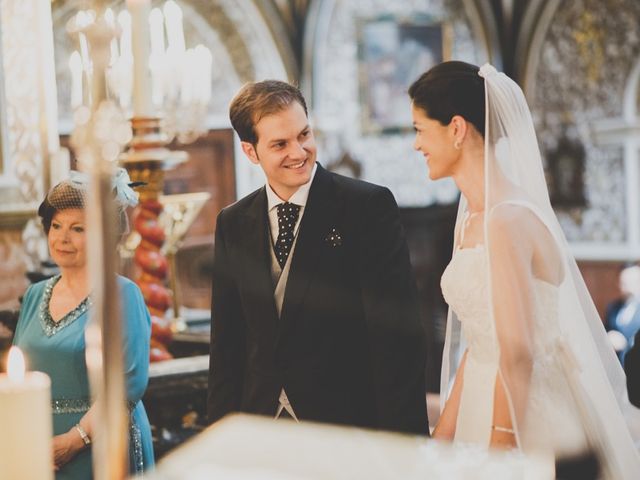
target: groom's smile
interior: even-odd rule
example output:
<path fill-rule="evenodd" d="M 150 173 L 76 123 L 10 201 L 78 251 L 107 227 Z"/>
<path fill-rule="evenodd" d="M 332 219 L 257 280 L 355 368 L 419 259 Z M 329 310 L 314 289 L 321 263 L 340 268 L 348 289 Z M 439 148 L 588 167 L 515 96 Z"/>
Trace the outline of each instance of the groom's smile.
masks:
<path fill-rule="evenodd" d="M 243 149 L 252 162 L 261 166 L 272 189 L 283 200 L 288 200 L 297 190 L 301 186 L 309 181 L 316 161 L 316 146 L 314 137 L 308 122 L 307 116 L 302 106 L 297 102 L 293 102 L 282 110 L 264 116 L 256 123 L 255 128 L 258 140 L 255 146 L 247 142 L 242 142 Z"/>

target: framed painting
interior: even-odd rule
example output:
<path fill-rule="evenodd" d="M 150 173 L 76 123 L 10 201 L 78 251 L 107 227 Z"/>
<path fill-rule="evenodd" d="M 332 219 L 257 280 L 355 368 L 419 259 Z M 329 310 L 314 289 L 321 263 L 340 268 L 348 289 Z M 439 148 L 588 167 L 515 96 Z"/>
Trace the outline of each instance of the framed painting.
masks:
<path fill-rule="evenodd" d="M 363 134 L 398 133 L 410 130 L 412 125 L 407 91 L 409 86 L 424 72 L 433 66 L 449 58 L 451 33 L 449 25 L 422 17 L 408 19 L 389 16 L 358 20 L 357 24 L 359 87 Z"/>

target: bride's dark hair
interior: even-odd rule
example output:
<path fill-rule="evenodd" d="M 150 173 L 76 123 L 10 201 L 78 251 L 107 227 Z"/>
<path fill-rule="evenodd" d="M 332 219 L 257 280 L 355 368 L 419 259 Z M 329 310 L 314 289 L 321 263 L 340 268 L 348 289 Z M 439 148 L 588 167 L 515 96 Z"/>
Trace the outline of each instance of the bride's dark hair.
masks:
<path fill-rule="evenodd" d="M 483 137 L 485 130 L 485 94 L 484 79 L 479 76 L 479 67 L 465 62 L 457 61 L 449 61 L 438 64 L 423 74 L 410 86 L 408 93 L 415 107 L 422 108 L 429 118 L 439 121 L 443 125 L 448 125 L 454 115 L 459 115 L 472 124 Z"/>

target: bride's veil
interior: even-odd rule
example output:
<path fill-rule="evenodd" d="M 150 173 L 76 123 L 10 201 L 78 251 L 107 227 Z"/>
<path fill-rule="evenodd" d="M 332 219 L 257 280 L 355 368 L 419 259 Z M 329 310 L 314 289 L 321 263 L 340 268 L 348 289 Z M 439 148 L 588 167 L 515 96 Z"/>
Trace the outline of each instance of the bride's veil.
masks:
<path fill-rule="evenodd" d="M 526 434 L 524 412 L 517 408 L 527 396 L 528 380 L 510 374 L 505 366 L 517 360 L 522 349 L 533 351 L 541 345 L 560 363 L 571 391 L 590 445 L 598 454 L 608 478 L 640 478 L 640 459 L 632 439 L 639 423 L 639 411 L 628 402 L 625 375 L 609 341 L 550 203 L 541 158 L 530 112 L 523 93 L 515 82 L 486 63 L 479 72 L 485 83 L 485 119 L 484 180 L 485 190 L 484 241 L 487 254 L 488 298 L 501 358 L 499 371 L 510 405 L 512 422 L 519 445 Z M 441 409 L 452 385 L 455 369 L 465 348 L 460 323 L 450 309 L 448 318 L 441 381 Z M 542 301 L 536 294 L 539 288 L 551 290 L 557 300 L 557 315 L 551 328 L 541 328 L 533 319 Z M 557 265 L 556 281 L 540 283 L 531 259 L 537 264 Z M 461 197 L 455 231 L 460 231 L 467 209 L 466 200 Z M 532 239 L 526 236 L 533 231 L 543 232 Z"/>

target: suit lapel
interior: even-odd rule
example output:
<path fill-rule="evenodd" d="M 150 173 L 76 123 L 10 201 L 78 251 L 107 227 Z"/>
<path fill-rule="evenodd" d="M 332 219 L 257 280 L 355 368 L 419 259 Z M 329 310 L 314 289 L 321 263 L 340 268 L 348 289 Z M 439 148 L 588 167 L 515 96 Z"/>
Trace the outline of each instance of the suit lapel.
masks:
<path fill-rule="evenodd" d="M 323 249 L 324 238 L 331 228 L 333 220 L 335 222 L 336 200 L 333 191 L 333 184 L 330 174 L 319 165 L 317 169 L 302 219 L 296 243 L 286 287 L 280 323 L 281 327 L 279 338 L 290 328 L 302 304 L 320 254 Z"/>
<path fill-rule="evenodd" d="M 239 234 L 241 246 L 240 250 L 244 267 L 244 281 L 251 298 L 252 308 L 259 315 L 266 318 L 268 322 L 272 324 L 273 331 L 277 331 L 278 319 L 274 298 L 274 288 L 271 276 L 270 267 L 271 255 L 270 251 L 271 245 L 268 222 L 266 193 L 264 187 L 243 216 Z"/>

